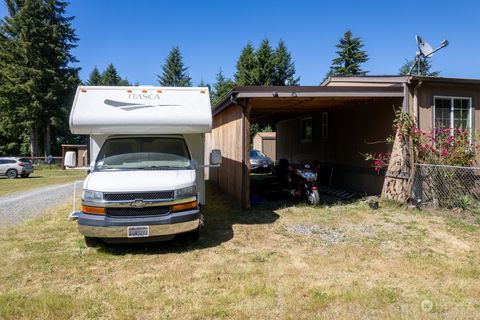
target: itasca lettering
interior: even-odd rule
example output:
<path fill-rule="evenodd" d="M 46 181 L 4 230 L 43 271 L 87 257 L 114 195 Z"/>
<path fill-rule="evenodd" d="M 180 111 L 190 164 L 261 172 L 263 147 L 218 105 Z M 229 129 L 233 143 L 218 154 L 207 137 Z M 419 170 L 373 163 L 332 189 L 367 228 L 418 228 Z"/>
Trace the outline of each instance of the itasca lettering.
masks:
<path fill-rule="evenodd" d="M 160 99 L 160 95 L 158 94 L 146 94 L 148 93 L 142 94 L 133 94 L 133 93 L 128 95 L 128 99 L 130 100 L 145 99 L 149 99 L 153 100 Z"/>

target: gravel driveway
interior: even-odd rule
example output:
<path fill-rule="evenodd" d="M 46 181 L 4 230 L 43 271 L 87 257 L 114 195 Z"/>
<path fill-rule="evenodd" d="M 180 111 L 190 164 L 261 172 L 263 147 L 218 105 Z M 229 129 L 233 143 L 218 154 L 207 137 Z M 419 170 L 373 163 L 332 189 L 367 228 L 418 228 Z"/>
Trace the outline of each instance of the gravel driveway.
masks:
<path fill-rule="evenodd" d="M 72 203 L 73 199 L 73 187 L 76 182 L 77 186 L 77 196 L 81 190 L 83 181 L 77 181 L 66 184 L 50 186 L 15 193 L 0 197 L 0 226 L 12 225 L 34 217 L 47 211 L 47 209 L 67 202 Z"/>

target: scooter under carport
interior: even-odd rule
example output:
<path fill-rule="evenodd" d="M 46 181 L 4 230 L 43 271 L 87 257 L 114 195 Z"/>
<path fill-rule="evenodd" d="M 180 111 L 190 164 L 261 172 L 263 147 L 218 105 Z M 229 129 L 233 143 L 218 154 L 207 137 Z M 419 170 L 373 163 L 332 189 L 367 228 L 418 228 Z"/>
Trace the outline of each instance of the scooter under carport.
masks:
<path fill-rule="evenodd" d="M 290 164 L 287 159 L 280 159 L 278 163 L 274 168 L 273 172 L 273 176 L 265 181 L 265 193 L 267 197 L 273 197 L 274 195 L 285 194 L 296 199 L 300 199 L 310 205 L 314 206 L 320 204 L 320 198 L 317 186 L 318 168 L 307 163 L 303 164 Z"/>

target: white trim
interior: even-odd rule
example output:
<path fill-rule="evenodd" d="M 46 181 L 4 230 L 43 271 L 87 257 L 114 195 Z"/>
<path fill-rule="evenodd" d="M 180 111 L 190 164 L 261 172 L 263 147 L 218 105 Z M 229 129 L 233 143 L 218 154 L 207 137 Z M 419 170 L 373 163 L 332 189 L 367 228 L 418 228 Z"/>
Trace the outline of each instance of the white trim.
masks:
<path fill-rule="evenodd" d="M 473 123 L 473 116 L 472 112 L 473 106 L 473 101 L 472 97 L 452 96 L 448 96 L 434 95 L 433 98 L 433 120 L 432 127 L 434 131 L 436 128 L 436 108 L 435 101 L 437 98 L 442 99 L 450 99 L 450 127 L 451 135 L 453 135 L 454 125 L 454 112 L 453 114 L 454 105 L 453 100 L 455 99 L 459 99 L 468 100 L 469 102 L 469 121 L 468 126 L 469 126 L 467 130 L 469 130 L 469 140 L 472 141 Z"/>

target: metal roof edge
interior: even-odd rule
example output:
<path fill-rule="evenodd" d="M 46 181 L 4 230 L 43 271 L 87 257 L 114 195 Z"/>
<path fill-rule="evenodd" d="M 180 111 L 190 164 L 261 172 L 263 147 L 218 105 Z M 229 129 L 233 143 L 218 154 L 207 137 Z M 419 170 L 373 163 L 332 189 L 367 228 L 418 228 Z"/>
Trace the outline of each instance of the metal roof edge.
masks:
<path fill-rule="evenodd" d="M 340 97 L 344 96 L 349 97 L 403 97 L 404 93 L 402 87 L 397 87 L 351 86 L 334 87 L 326 86 L 242 86 L 240 87 L 235 87 L 223 97 L 221 101 L 213 108 L 212 113 L 214 116 L 231 105 L 236 103 L 235 99 L 260 98 L 284 98 L 307 97 Z"/>

